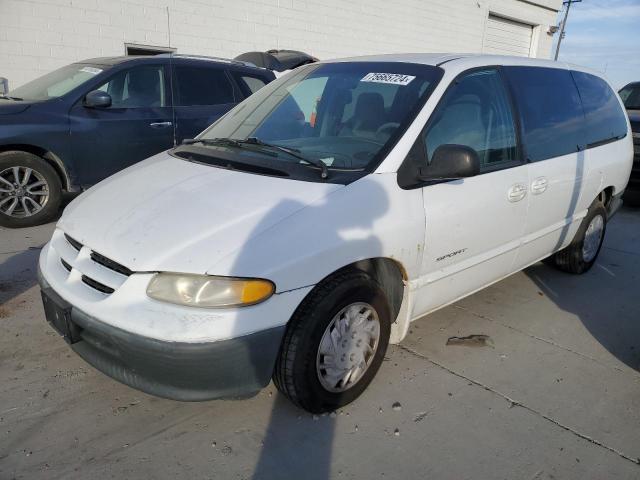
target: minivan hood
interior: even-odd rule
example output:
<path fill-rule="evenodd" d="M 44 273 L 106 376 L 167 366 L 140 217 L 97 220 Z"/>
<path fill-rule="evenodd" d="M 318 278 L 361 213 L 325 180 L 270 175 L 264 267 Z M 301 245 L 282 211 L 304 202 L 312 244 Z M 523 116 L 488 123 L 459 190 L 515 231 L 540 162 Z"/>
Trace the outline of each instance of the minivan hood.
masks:
<path fill-rule="evenodd" d="M 22 113 L 30 107 L 32 103 L 10 100 L 0 100 L 0 115 L 6 115 Z"/>
<path fill-rule="evenodd" d="M 124 170 L 91 188 L 68 205 L 58 225 L 64 232 L 93 250 L 135 271 L 172 271 L 194 273 L 207 273 L 209 268 L 226 255 L 242 247 L 246 240 L 260 233 L 313 202 L 342 187 L 342 185 L 298 181 L 228 170 L 175 158 L 164 152 Z"/>

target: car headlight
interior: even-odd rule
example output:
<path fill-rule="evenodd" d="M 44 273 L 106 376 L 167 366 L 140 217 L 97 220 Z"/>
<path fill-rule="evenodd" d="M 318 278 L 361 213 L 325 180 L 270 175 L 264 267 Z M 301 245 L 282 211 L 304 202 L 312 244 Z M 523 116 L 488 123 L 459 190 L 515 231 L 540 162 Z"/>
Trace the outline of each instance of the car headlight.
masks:
<path fill-rule="evenodd" d="M 275 286 L 271 281 L 260 279 L 223 277 L 204 275 L 173 273 L 155 273 L 147 288 L 147 295 L 153 299 L 181 305 L 208 308 L 234 307 L 254 305 L 268 299 L 275 292 Z"/>

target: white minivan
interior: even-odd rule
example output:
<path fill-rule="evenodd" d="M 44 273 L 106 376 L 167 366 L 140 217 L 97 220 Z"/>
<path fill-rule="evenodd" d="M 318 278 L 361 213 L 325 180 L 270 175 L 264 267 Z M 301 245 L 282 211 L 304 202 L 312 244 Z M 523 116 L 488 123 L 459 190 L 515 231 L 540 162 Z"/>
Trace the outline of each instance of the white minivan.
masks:
<path fill-rule="evenodd" d="M 617 208 L 631 172 L 633 150 L 629 124 L 619 97 L 599 74 L 558 62 L 495 56 L 412 54 L 353 58 L 305 65 L 259 90 L 195 138 L 112 176 L 81 195 L 67 207 L 39 260 L 40 280 L 47 319 L 81 357 L 102 372 L 137 389 L 162 397 L 188 401 L 250 396 L 273 380 L 278 389 L 296 404 L 312 412 L 329 411 L 352 401 L 363 392 L 381 365 L 388 344 L 402 341 L 410 322 L 545 258 L 567 273 L 584 273 L 596 262 L 608 220 Z"/>

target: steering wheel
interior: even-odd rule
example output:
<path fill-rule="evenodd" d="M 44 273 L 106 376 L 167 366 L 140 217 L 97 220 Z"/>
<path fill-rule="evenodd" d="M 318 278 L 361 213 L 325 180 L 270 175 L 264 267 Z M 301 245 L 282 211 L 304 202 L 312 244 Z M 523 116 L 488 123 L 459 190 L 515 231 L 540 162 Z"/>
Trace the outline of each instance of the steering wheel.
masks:
<path fill-rule="evenodd" d="M 376 131 L 376 136 L 383 133 L 388 135 L 389 136 L 393 134 L 393 130 L 394 130 L 400 126 L 400 122 L 389 122 L 382 124 Z M 388 132 L 384 132 L 387 130 L 392 130 Z"/>

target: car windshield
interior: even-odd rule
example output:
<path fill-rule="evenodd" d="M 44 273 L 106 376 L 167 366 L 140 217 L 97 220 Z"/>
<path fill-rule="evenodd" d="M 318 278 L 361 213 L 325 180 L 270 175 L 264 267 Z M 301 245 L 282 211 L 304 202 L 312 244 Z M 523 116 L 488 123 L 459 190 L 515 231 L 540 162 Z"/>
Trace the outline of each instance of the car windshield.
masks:
<path fill-rule="evenodd" d="M 27 101 L 42 101 L 60 97 L 89 80 L 93 78 L 104 70 L 104 66 L 91 65 L 87 64 L 72 64 L 53 71 L 9 92 L 8 97 L 17 98 Z"/>
<path fill-rule="evenodd" d="M 285 162 L 318 166 L 320 161 L 330 169 L 362 170 L 373 168 L 399 139 L 424 103 L 441 76 L 441 69 L 425 65 L 391 62 L 337 62 L 304 66 L 264 87 L 232 110 L 197 138 L 205 144 L 222 139 L 232 139 L 241 142 L 245 149 L 269 150 L 271 160 L 277 168 L 284 168 Z"/>
<path fill-rule="evenodd" d="M 620 90 L 619 94 L 624 104 L 626 109 L 633 110 L 640 110 L 640 84 L 636 84 L 625 87 L 621 90 Z"/>

